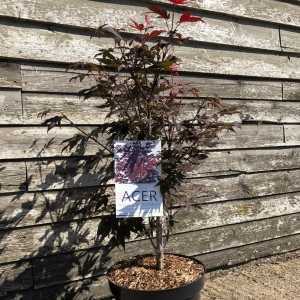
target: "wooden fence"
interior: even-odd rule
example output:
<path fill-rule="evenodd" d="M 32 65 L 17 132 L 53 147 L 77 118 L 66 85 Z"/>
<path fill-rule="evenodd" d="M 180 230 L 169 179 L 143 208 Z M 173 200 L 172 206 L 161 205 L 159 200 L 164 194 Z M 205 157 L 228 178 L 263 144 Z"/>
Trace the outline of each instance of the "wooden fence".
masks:
<path fill-rule="evenodd" d="M 84 206 L 90 190 L 99 182 L 100 174 L 83 172 L 74 176 L 74 168 L 89 155 L 98 150 L 91 144 L 85 153 L 69 159 L 67 153 L 62 153 L 60 142 L 74 134 L 74 129 L 64 125 L 48 133 L 38 117 L 39 112 L 49 109 L 55 112 L 63 112 L 84 128 L 92 128 L 103 121 L 103 113 L 96 108 L 102 99 L 95 99 L 84 102 L 78 97 L 78 91 L 89 84 L 68 81 L 74 75 L 66 70 L 67 64 L 78 61 L 91 61 L 99 47 L 112 45 L 111 38 L 90 39 L 90 30 L 106 23 L 121 28 L 126 26 L 129 17 L 139 17 L 149 4 L 160 3 L 167 5 L 168 1 L 86 0 L 0 0 L 0 178 L 0 295 L 5 299 L 100 299 L 108 295 L 101 263 L 102 249 L 97 240 L 97 228 L 101 216 L 78 213 L 68 214 L 68 209 L 79 202 Z M 238 104 L 241 108 L 242 127 L 235 134 L 225 133 L 218 146 L 209 150 L 209 158 L 203 161 L 186 185 L 186 192 L 195 202 L 202 204 L 200 208 L 181 212 L 168 249 L 200 258 L 211 269 L 239 264 L 257 258 L 300 249 L 300 119 L 300 1 L 260 0 L 194 0 L 177 11 L 189 9 L 203 17 L 207 23 L 191 25 L 184 33 L 194 40 L 176 50 L 183 59 L 184 77 L 200 88 L 201 97 L 218 95 L 227 103 Z M 145 239 L 128 242 L 126 252 L 114 251 L 111 256 L 116 260 L 127 255 L 149 252 L 149 244 Z M 44 146 L 55 136 L 49 148 Z"/>

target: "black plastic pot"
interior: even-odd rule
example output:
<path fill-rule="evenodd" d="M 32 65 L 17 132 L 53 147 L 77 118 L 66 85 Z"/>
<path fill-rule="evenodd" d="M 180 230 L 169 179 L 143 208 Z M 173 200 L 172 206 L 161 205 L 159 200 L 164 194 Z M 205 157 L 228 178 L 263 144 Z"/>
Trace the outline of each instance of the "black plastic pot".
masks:
<path fill-rule="evenodd" d="M 194 281 L 183 286 L 177 288 L 164 290 L 148 291 L 134 290 L 125 288 L 117 285 L 112 282 L 108 279 L 110 288 L 113 295 L 117 300 L 200 300 L 200 292 L 204 285 L 204 274 Z M 196 259 L 192 258 L 183 255 L 171 254 L 187 258 L 195 261 L 203 266 L 205 271 L 204 264 Z"/>

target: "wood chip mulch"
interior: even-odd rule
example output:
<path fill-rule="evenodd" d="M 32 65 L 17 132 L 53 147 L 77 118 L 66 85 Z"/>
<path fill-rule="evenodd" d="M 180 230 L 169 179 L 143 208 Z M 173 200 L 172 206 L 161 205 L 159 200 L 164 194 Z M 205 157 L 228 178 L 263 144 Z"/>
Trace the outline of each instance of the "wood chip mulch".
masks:
<path fill-rule="evenodd" d="M 155 269 L 156 263 L 155 257 L 151 256 L 138 257 L 129 261 L 116 264 L 107 275 L 110 281 L 119 286 L 135 290 L 145 290 L 150 291 L 168 289 L 176 288 L 194 281 L 201 276 L 203 276 L 204 270 L 203 266 L 187 258 L 169 254 L 165 256 L 165 266 L 164 270 L 159 270 Z"/>

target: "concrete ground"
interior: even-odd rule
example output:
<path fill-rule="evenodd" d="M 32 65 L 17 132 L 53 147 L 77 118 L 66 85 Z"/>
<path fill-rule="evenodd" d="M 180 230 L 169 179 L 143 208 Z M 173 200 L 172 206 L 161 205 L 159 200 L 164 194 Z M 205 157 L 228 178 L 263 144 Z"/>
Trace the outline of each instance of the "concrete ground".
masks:
<path fill-rule="evenodd" d="M 300 300 L 300 251 L 288 254 L 254 261 L 244 265 L 223 271 L 214 272 L 209 274 L 207 278 L 204 291 L 202 293 L 201 300 Z"/>

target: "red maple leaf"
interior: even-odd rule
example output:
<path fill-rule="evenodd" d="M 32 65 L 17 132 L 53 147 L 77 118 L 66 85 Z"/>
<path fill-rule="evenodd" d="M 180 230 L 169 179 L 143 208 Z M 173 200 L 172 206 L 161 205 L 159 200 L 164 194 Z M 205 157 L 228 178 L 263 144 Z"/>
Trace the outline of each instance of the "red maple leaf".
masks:
<path fill-rule="evenodd" d="M 160 15 L 158 16 L 164 19 L 168 19 L 170 18 L 170 14 L 164 9 L 158 5 L 153 5 L 148 8 L 154 13 Z"/>
<path fill-rule="evenodd" d="M 144 28 L 144 24 L 140 23 L 138 23 L 132 19 L 131 20 L 133 24 L 130 24 L 129 26 L 139 31 L 143 31 L 145 27 Z"/>
<path fill-rule="evenodd" d="M 187 22 L 196 22 L 200 21 L 204 23 L 205 23 L 203 19 L 200 17 L 196 16 L 192 16 L 191 13 L 192 12 L 185 12 L 181 15 L 179 23 L 180 21 L 180 23 Z"/>
<path fill-rule="evenodd" d="M 173 3 L 175 5 L 182 5 L 187 3 L 189 1 L 187 0 L 169 0 L 169 2 Z"/>
<path fill-rule="evenodd" d="M 152 32 L 148 33 L 147 32 L 147 37 L 149 38 L 153 38 L 157 37 L 162 33 L 167 31 L 164 30 L 153 30 Z"/>

